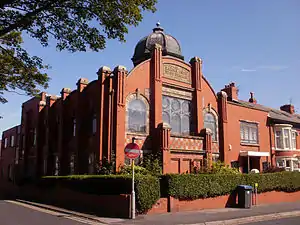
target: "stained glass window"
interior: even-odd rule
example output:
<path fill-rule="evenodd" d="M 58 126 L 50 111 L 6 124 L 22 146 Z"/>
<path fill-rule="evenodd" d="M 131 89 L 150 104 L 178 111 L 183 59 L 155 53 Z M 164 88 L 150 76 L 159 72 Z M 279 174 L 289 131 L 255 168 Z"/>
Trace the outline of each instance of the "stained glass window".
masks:
<path fill-rule="evenodd" d="M 190 106 L 191 104 L 189 100 L 181 99 L 173 97 L 167 96 L 163 96 L 162 103 L 163 111 L 162 116 L 163 118 L 163 122 L 168 123 L 171 127 L 172 128 L 171 132 L 174 134 L 178 134 L 189 135 L 190 133 L 190 113 L 191 111 Z"/>

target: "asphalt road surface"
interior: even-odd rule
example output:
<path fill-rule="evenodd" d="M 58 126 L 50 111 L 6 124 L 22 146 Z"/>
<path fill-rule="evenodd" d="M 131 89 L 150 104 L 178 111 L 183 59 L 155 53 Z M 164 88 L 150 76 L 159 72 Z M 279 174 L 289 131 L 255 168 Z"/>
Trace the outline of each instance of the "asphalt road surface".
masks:
<path fill-rule="evenodd" d="M 88 223 L 84 223 L 73 220 L 77 218 L 69 219 L 64 216 L 66 215 L 52 214 L 52 215 L 47 213 L 35 210 L 19 205 L 12 203 L 11 203 L 4 201 L 0 201 L 0 211 L 1 225 L 83 225 Z M 88 224 L 92 224 L 94 223 L 90 223 Z"/>
<path fill-rule="evenodd" d="M 300 223 L 300 217 L 288 217 L 290 218 L 285 218 L 281 219 L 273 220 L 258 222 L 244 224 L 247 225 L 299 225 Z"/>

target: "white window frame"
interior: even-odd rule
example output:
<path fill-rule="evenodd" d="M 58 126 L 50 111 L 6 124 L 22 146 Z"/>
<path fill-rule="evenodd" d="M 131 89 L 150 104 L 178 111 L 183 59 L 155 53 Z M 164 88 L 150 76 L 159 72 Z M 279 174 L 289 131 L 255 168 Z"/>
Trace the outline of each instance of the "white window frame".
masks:
<path fill-rule="evenodd" d="M 259 143 L 259 127 L 257 122 L 245 121 L 241 120 L 240 123 L 240 142 L 241 144 L 258 145 Z M 253 137 L 253 129 L 255 129 L 256 133 L 256 141 Z M 246 128 L 248 131 L 248 137 L 246 140 L 246 133 L 244 131 Z M 242 139 L 242 136 L 244 136 L 244 139 Z"/>
<path fill-rule="evenodd" d="M 7 148 L 8 146 L 8 138 L 5 138 L 4 141 L 4 148 Z"/>
<path fill-rule="evenodd" d="M 280 157 L 276 158 L 276 166 L 280 168 L 283 168 L 288 171 L 299 171 L 300 167 L 299 168 L 300 160 L 300 159 L 288 157 Z M 278 161 L 282 161 L 283 162 L 283 166 L 280 166 L 278 162 Z M 298 161 L 296 162 L 298 162 L 298 166 L 296 167 L 294 167 L 294 162 Z M 291 162 L 290 163 L 290 165 L 291 166 L 287 167 L 287 161 Z"/>
<path fill-rule="evenodd" d="M 292 125 L 286 124 L 279 124 L 274 126 L 275 145 L 275 149 L 278 150 L 285 150 L 287 151 L 292 150 L 296 150 L 297 146 L 297 137 L 296 139 L 297 133 L 298 132 L 292 129 Z M 277 143 L 277 139 L 279 138 L 282 145 L 283 146 L 278 146 Z M 277 135 L 277 132 L 280 132 L 280 136 Z M 288 140 L 288 144 L 287 145 L 286 140 Z M 288 134 L 287 135 L 284 133 L 288 132 Z M 294 138 L 293 136 L 294 133 Z"/>
<path fill-rule="evenodd" d="M 15 143 L 15 137 L 13 134 L 10 139 L 10 147 L 14 147 Z"/>

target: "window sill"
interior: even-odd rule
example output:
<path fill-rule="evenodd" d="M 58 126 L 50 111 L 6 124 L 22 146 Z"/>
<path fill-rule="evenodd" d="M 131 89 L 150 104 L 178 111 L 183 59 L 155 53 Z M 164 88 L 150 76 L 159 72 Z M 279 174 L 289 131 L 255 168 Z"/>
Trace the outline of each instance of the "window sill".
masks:
<path fill-rule="evenodd" d="M 299 151 L 296 149 L 282 149 L 276 148 L 273 150 L 278 151 Z"/>
<path fill-rule="evenodd" d="M 126 132 L 126 135 L 139 136 L 145 137 L 149 135 L 148 133 L 140 133 L 130 132 Z"/>
<path fill-rule="evenodd" d="M 260 145 L 259 144 L 249 143 L 240 143 L 240 145 L 244 146 L 248 146 L 259 147 Z"/>
<path fill-rule="evenodd" d="M 176 138 L 181 138 L 192 139 L 196 139 L 203 140 L 204 138 L 199 136 L 185 135 L 176 134 L 172 134 L 169 136 Z"/>

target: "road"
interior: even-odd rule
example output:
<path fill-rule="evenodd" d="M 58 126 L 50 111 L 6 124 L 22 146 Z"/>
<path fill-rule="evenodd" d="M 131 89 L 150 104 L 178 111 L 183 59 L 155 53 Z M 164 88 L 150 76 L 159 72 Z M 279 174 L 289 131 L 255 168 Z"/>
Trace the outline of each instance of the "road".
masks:
<path fill-rule="evenodd" d="M 1 225 L 74 225 L 95 224 L 99 224 L 101 223 L 89 222 L 78 222 L 82 219 L 70 216 L 71 217 L 67 218 L 68 216 L 64 214 L 52 212 L 47 212 L 46 210 L 42 211 L 35 210 L 31 208 L 25 207 L 21 205 L 16 204 L 5 201 L 0 201 L 0 211 Z"/>
<path fill-rule="evenodd" d="M 260 222 L 250 223 L 244 224 L 247 225 L 299 225 L 300 223 L 300 217 L 291 217 L 289 218 L 280 219 L 276 220 L 272 220 Z"/>

